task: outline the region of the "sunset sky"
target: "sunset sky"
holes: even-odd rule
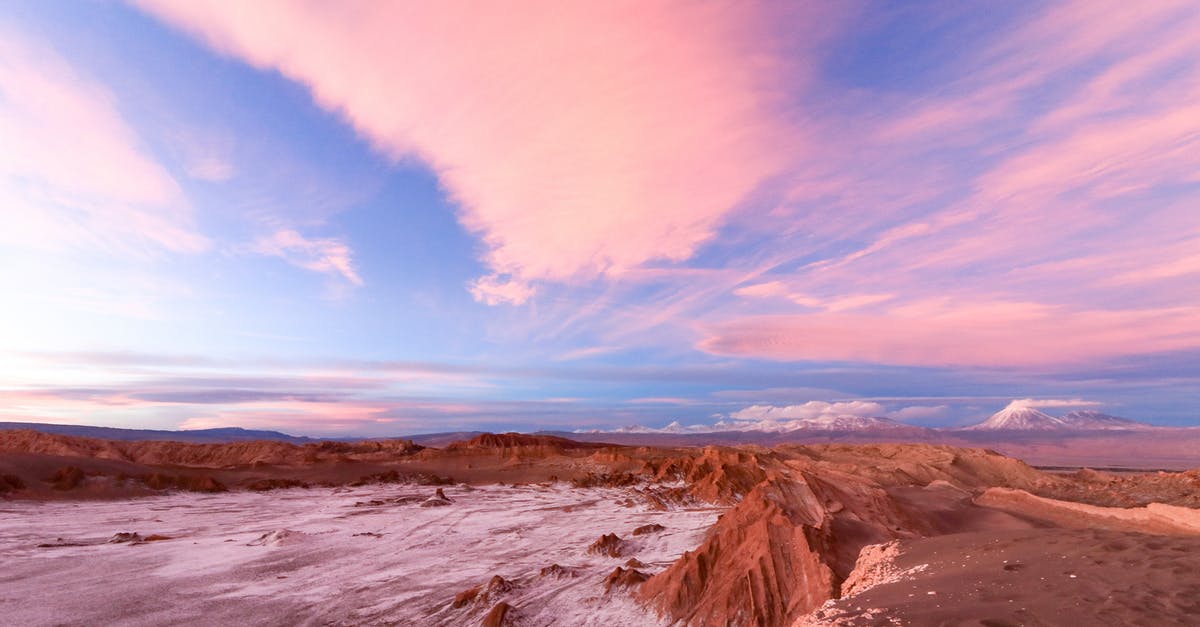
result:
[[[1056,413],[1084,407],[1159,424],[1200,425],[1200,2],[1036,2],[301,2],[202,0],[113,2],[8,0],[0,18],[0,420],[170,429],[236,426],[310,435],[392,435],[472,429],[531,430],[775,420],[830,414],[880,415],[926,426],[974,423],[1018,398]]]

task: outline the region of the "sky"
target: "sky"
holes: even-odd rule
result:
[[[1200,425],[1200,5],[1193,1],[955,2],[309,2],[7,0],[0,16],[0,420],[168,429],[237,426],[309,435],[382,436],[465,430],[569,430],[772,422],[827,415],[876,415],[925,426],[971,425],[1016,399],[1052,413],[1087,408],[1163,425]]]

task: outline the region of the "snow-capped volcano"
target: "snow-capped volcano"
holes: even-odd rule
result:
[[[1075,429],[1106,430],[1131,430],[1153,428],[1151,425],[1124,418],[1114,416],[1093,410],[1077,410],[1064,415],[1060,419],[1067,427]]]
[[[969,430],[1021,430],[1042,431],[1059,430],[1069,427],[1064,421],[1031,407],[1013,402],[981,423],[965,428]]]
[[[1014,401],[982,423],[968,427],[967,430],[1002,430],[1047,431],[1070,430],[1076,431],[1097,430],[1129,430],[1152,429],[1152,425],[1110,415],[1094,410],[1075,410],[1061,417],[1051,416],[1023,402]]]

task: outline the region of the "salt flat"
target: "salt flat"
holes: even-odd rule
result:
[[[496,601],[507,601],[526,625],[654,625],[660,620],[636,604],[623,589],[605,590],[604,577],[632,556],[646,564],[642,571],[654,574],[697,545],[723,509],[706,506],[657,511],[643,503],[631,489],[577,488],[558,483],[522,486],[445,487],[452,504],[435,508],[393,501],[431,497],[433,487],[400,485],[287,490],[200,495],[187,493],[120,501],[12,502],[0,508],[0,622],[13,625],[72,624],[146,625],[157,624],[356,624],[461,625],[477,623]],[[512,590],[456,608],[450,607],[456,593],[487,582],[496,574],[511,583]],[[606,532],[626,539],[626,551],[619,557],[589,554],[586,547]],[[136,544],[107,542],[118,532],[167,535],[170,539]],[[653,522],[666,527],[659,533],[631,536],[632,529]],[[560,565],[575,576],[539,575],[550,564]]]

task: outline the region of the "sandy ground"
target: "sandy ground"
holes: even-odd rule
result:
[[[649,565],[641,570],[654,574],[697,545],[722,510],[711,507],[658,511],[627,501],[631,493],[620,489],[578,489],[561,483],[518,487],[444,488],[453,503],[439,508],[385,501],[406,497],[429,497],[434,488],[397,485],[208,495],[186,494],[116,501],[0,503],[0,623],[8,625],[329,624],[473,625],[501,599],[515,606],[517,615],[527,625],[654,625],[659,621],[636,605],[624,591],[605,592],[604,577],[632,556]],[[449,607],[457,592],[488,581],[495,574],[512,582],[513,589],[461,608]],[[616,533],[629,541],[621,558],[589,554],[586,547],[604,533]],[[106,542],[116,533],[162,534],[173,539],[137,544]],[[629,532],[649,522],[664,525],[663,532],[635,537]],[[557,563],[575,576],[539,576],[541,568]],[[38,544],[82,544],[41,548]]]
[[[1159,536],[1115,531],[1047,529],[958,534],[900,542],[900,555],[894,559],[891,571],[904,574],[897,580],[830,603],[805,625],[930,625],[999,627],[1016,626],[1200,625],[1200,538]]]

